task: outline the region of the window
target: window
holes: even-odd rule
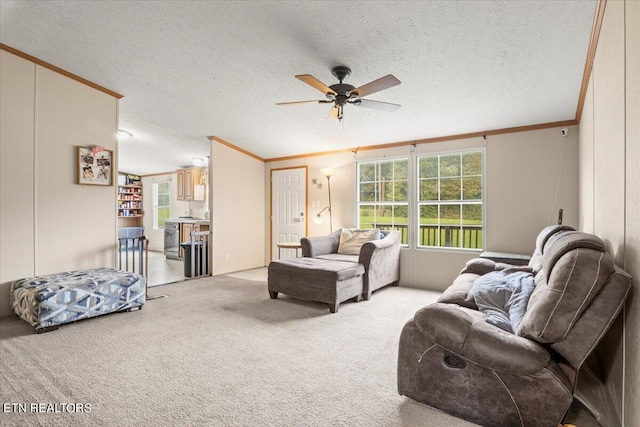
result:
[[[483,249],[483,168],[482,151],[470,151],[468,152],[421,156],[417,157],[418,179],[418,203],[419,225],[417,243],[418,247],[446,247],[472,249]]]
[[[358,194],[357,198],[358,212],[358,228],[372,228],[376,227],[383,230],[397,229],[401,232],[403,245],[408,244],[408,174],[409,158],[399,159],[374,161],[358,162],[357,167],[357,178]]]
[[[154,230],[159,230],[164,229],[164,224],[166,219],[170,218],[170,181],[168,180],[153,182],[153,208]]]

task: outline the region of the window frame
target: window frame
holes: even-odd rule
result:
[[[475,147],[473,148],[429,153],[427,152],[414,155],[413,167],[415,172],[414,178],[415,188],[413,192],[414,202],[413,211],[415,215],[415,220],[412,224],[414,228],[412,234],[415,240],[414,249],[430,251],[430,250],[463,252],[467,253],[472,252],[483,252],[486,244],[486,147]],[[438,193],[440,189],[440,158],[450,155],[460,155],[462,160],[463,154],[470,154],[472,153],[480,153],[481,157],[481,194],[481,199],[474,199],[464,200],[461,192],[461,199],[453,200],[446,200],[420,201],[420,159],[428,157],[438,157]],[[482,234],[482,245],[478,248],[468,248],[457,246],[442,246],[420,245],[421,221],[420,211],[422,206],[429,205],[438,206],[438,226],[441,226],[440,219],[440,207],[444,205],[457,205],[461,206],[461,216],[462,214],[462,205],[479,205],[481,206],[482,223],[479,230]],[[462,180],[464,178],[462,164],[459,177]],[[460,191],[464,191],[462,185]]]
[[[355,207],[356,226],[361,229],[360,216],[360,209],[361,205],[380,206],[384,205],[399,206],[406,206],[407,214],[406,231],[407,243],[400,246],[406,248],[410,247],[412,238],[411,233],[412,215],[411,202],[412,204],[413,183],[412,185],[413,174],[411,170],[411,156],[397,156],[395,157],[390,157],[356,160],[355,171]],[[369,163],[373,163],[392,162],[402,160],[407,161],[407,200],[398,202],[394,201],[386,201],[382,202],[378,201],[360,201],[360,168],[362,164]],[[394,220],[393,227],[396,225]],[[376,183],[381,181],[375,180]],[[395,178],[392,182],[396,182]]]
[[[164,225],[160,227],[158,224],[158,208],[169,208],[169,214],[167,218],[171,218],[171,181],[170,177],[165,179],[157,180],[152,183],[152,200],[153,222],[153,230],[164,230]],[[159,195],[168,195],[168,205],[159,205]],[[168,184],[168,193],[159,193],[159,186],[162,184]]]

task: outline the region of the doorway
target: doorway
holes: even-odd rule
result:
[[[278,259],[292,258],[297,256],[297,249],[284,249],[278,250],[277,244],[289,242],[296,243],[300,242],[301,237],[306,237],[308,230],[307,219],[307,180],[308,170],[307,166],[299,167],[272,169],[271,174],[271,256],[271,260]]]

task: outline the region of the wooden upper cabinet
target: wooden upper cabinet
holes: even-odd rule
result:
[[[185,170],[178,170],[177,173],[177,199],[180,200],[184,200],[184,192],[185,174]]]
[[[198,194],[196,198],[195,186],[200,185],[200,181],[202,172],[202,168],[188,168],[186,169],[181,169],[177,171],[177,199],[185,201],[198,200],[204,200],[203,194]],[[202,191],[197,193],[203,193]]]

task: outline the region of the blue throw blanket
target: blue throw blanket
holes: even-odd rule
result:
[[[508,274],[503,271],[495,271],[484,275],[475,280],[469,293],[474,299],[479,310],[487,315],[486,321],[510,333],[515,333],[526,311],[529,299],[535,287],[534,276],[529,272],[519,271]]]

